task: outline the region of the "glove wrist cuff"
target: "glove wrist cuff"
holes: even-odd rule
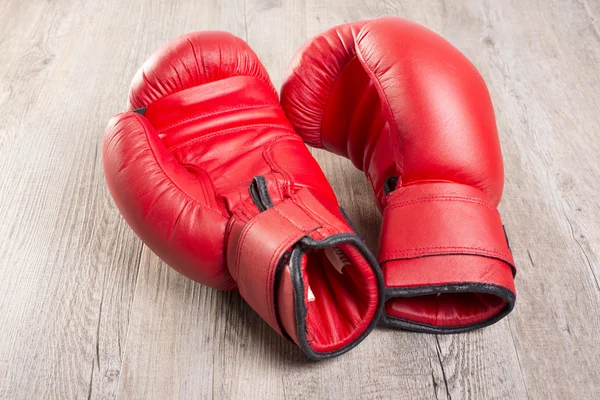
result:
[[[448,182],[433,182],[406,186],[397,189],[389,196],[384,213],[380,244],[379,261],[382,267],[386,284],[386,323],[414,330],[445,333],[464,331],[493,323],[513,309],[515,299],[514,276],[516,272],[513,259],[498,211],[483,192],[469,186]]]
[[[258,314],[278,333],[298,344],[307,355],[314,359],[326,358],[342,354],[355,346],[374,328],[383,306],[383,279],[376,261],[364,245],[341,218],[329,212],[305,187],[283,202],[273,205],[267,200],[268,208],[246,222],[232,217],[228,229],[227,260],[229,270],[237,284],[241,295]],[[341,309],[337,296],[343,296],[345,304]]]
[[[289,263],[292,247],[310,233],[320,228],[319,224],[309,216],[290,199],[265,210],[247,222],[232,218],[230,222],[227,252],[228,269],[236,282],[241,295],[258,314],[280,335],[284,335],[282,328],[275,309],[276,305],[276,281],[280,278],[282,271]],[[296,334],[291,332],[292,338]]]

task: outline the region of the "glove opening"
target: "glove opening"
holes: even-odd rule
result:
[[[297,334],[300,346],[312,358],[323,358],[339,354],[353,348],[375,327],[381,309],[383,298],[380,294],[383,289],[383,282],[378,265],[369,253],[365,253],[364,243],[353,234],[337,234],[322,240],[316,240],[306,236],[294,247],[290,262],[291,279],[294,288]]]
[[[500,319],[511,310],[514,303],[514,296],[508,291],[500,287],[476,283],[469,284],[451,285],[443,287],[423,288],[428,291],[435,290],[439,292],[420,295],[419,288],[414,288],[411,292],[411,296],[403,297],[393,297],[385,302],[386,322],[392,325],[404,321],[406,329],[438,333],[457,333],[474,329],[488,325]],[[512,301],[506,299],[512,297]]]

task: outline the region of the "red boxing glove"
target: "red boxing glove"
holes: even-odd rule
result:
[[[242,296],[265,321],[281,335],[295,342],[311,358],[318,359],[339,355],[355,346],[372,330],[383,306],[383,280],[376,261],[343,218],[335,196],[322,171],[286,118],[265,69],[253,51],[240,39],[225,32],[198,32],[175,39],[158,51],[139,70],[131,85],[128,112],[117,115],[107,126],[103,147],[103,165],[108,186],[117,206],[132,229],[165,262],[184,275],[207,286],[223,290],[239,289]]]
[[[305,43],[291,62],[282,91],[282,104],[294,128],[310,145],[323,148],[348,158],[366,174],[383,215],[379,255],[386,285],[385,324],[411,330],[436,333],[451,333],[465,331],[495,323],[511,311],[515,303],[514,264],[497,208],[503,188],[503,167],[492,104],[484,81],[473,65],[455,48],[441,37],[421,26],[399,18],[383,18],[342,25],[329,30]]]

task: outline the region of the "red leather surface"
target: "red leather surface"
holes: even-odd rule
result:
[[[276,294],[275,265],[305,233],[321,241],[351,230],[340,214],[337,200],[322,171],[286,118],[263,66],[245,42],[225,32],[198,32],[175,39],[157,52],[141,67],[132,82],[128,109],[146,108],[144,116],[129,111],[113,118],[106,130],[103,151],[103,164],[108,185],[115,202],[126,220],[142,240],[168,264],[183,274],[205,285],[224,290],[240,289],[242,295],[259,314],[280,333],[289,335],[297,344],[305,332],[297,332],[295,289],[286,268]],[[363,255],[351,244],[339,243],[349,261],[345,276],[322,276],[322,271],[335,268],[332,262],[318,256],[327,249],[307,252],[301,267],[304,282],[307,331],[316,332],[308,343],[314,352],[339,352],[359,338],[373,322],[382,295],[374,271]],[[255,176],[263,176],[273,207],[261,213],[250,194],[250,185]],[[328,287],[311,286],[315,299],[308,299],[309,281],[320,280]],[[324,313],[342,315],[334,324],[322,320]]]
[[[320,224],[303,211],[292,199],[287,199],[253,218],[238,232],[232,231],[229,236],[228,253],[228,262],[231,274],[238,283],[238,289],[244,298],[274,329],[280,333],[274,308],[272,306],[275,302],[273,288],[276,268],[284,254],[289,249],[303,237],[320,228]]]
[[[147,119],[135,113],[125,113],[113,118],[106,129],[103,147],[103,164],[106,181],[116,204],[131,227],[157,255],[180,272],[203,284],[223,290],[234,289],[236,284],[229,275],[223,262],[222,241],[228,219],[210,205],[212,196],[206,194],[206,186],[198,184],[198,178],[190,173],[166,150]],[[196,217],[182,220],[178,216],[184,211]]]
[[[381,232],[381,240],[382,250],[379,255],[380,264],[392,260],[422,257],[447,254],[470,254],[499,259],[510,265],[515,264],[508,246],[498,211],[487,199],[483,193],[469,186],[445,182],[438,183],[416,184],[401,187],[390,194],[384,213],[384,221]],[[396,221],[403,221],[404,225],[400,230]]]
[[[514,261],[506,240],[499,213],[482,192],[470,186],[446,182],[408,185],[400,188],[390,194],[385,208],[380,240],[379,260],[385,277],[386,287],[390,290],[418,288],[425,285],[447,287],[461,283],[477,283],[501,287],[515,293],[514,280]],[[479,323],[493,317],[508,307],[506,300],[494,294],[478,292],[473,289],[468,292],[436,294],[416,297],[398,297],[386,303],[386,312],[396,317],[435,326],[456,327]]]
[[[404,287],[406,292],[389,291],[388,296],[397,296],[386,303],[387,314],[398,319],[441,328],[483,324],[508,309],[505,298],[477,291],[494,285],[514,294],[513,272],[508,264],[513,264],[496,210],[503,188],[503,167],[493,108],[485,83],[473,65],[454,47],[438,35],[419,25],[399,18],[383,18],[337,26],[308,41],[295,55],[288,69],[281,94],[281,102],[293,126],[306,142],[349,158],[356,167],[364,171],[372,187],[379,206],[384,211],[384,223],[380,243],[380,257],[389,289]],[[435,192],[430,199],[411,206],[411,212],[390,211],[411,196],[404,188],[418,187]],[[456,189],[464,186],[472,191],[468,195],[488,204],[489,213],[472,203],[440,202],[442,197],[452,197]],[[386,179],[394,176],[399,178],[396,190],[387,196],[383,189]],[[457,288],[462,284],[471,284],[472,293],[446,293],[446,289]],[[439,287],[438,296],[430,297],[415,289]],[[483,233],[481,243],[473,239]],[[440,186],[438,182],[449,182],[450,186]],[[450,254],[449,247],[454,247],[457,254]],[[476,255],[473,246],[482,248]]]

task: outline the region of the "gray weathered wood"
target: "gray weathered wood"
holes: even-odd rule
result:
[[[408,398],[546,398],[571,399],[600,397],[600,163],[600,3],[588,0],[424,1],[295,0],[119,1],[86,2],[73,0],[25,2],[12,0],[0,2],[0,309],[0,398]],[[245,38],[261,58],[278,87],[292,54],[308,38],[338,23],[395,14],[420,22],[446,37],[472,60],[487,81],[495,107],[506,167],[506,187],[501,209],[519,270],[517,307],[509,317],[489,328],[463,335],[437,336],[378,329],[355,350],[337,359],[316,363],[305,360],[298,350],[276,335],[235,293],[216,292],[190,281],[168,268],[137,239],[121,218],[105,187],[100,160],[100,146],[105,123],[124,106],[128,84],[138,66],[162,43],[182,33],[203,29],[223,29]],[[381,219],[364,178],[348,161],[313,149],[347,212],[374,251]]]

